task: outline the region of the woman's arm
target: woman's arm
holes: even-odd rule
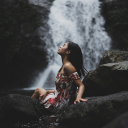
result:
[[[54,93],[55,95],[55,90],[46,90],[46,92],[41,94],[39,98],[39,100],[44,100],[45,97],[50,93]]]
[[[80,103],[80,101],[84,102],[88,100],[89,99],[83,99],[82,96],[84,92],[85,88],[82,82],[81,83],[81,79],[76,79],[78,80],[74,80],[74,82],[79,88],[77,96],[75,102],[74,100],[74,104],[78,103],[76,102]],[[65,73],[68,74],[69,77],[71,73],[72,75],[72,73],[77,71],[76,70],[74,67],[73,65],[72,67],[72,65],[68,63],[68,64],[65,65],[64,70]]]
[[[55,90],[47,90],[47,94],[52,93],[56,94],[55,93]]]
[[[76,99],[74,102],[74,104],[79,103],[80,103],[80,101],[84,102],[88,100],[89,99],[83,99],[82,96],[84,92],[85,88],[83,84],[80,79],[76,79],[78,80],[74,80],[74,82],[78,87],[79,88],[78,91]]]

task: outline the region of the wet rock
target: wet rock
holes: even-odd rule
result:
[[[76,128],[78,127],[83,128],[87,127],[88,128],[92,128],[96,127],[100,128],[104,126],[109,122],[111,121],[116,117],[122,114],[123,113],[128,111],[128,92],[121,92],[119,93],[113,94],[105,96],[93,97],[85,97],[89,99],[87,100],[89,101],[81,103],[74,105],[72,105],[70,106],[61,113],[59,118],[57,119],[59,123],[60,121],[62,125],[63,124],[66,124],[69,128],[71,127]]]
[[[91,70],[84,79],[83,82],[83,83],[85,86],[85,91],[83,95],[84,97],[89,96],[97,96],[106,95],[128,90],[128,78],[127,80],[128,72],[128,61],[122,61],[124,62],[114,63],[109,63],[101,65],[95,70]]]
[[[103,11],[103,13],[106,13],[109,9],[114,7],[118,5],[123,5],[124,7],[127,6],[128,1],[126,0],[121,0],[123,1],[117,0],[99,0],[101,3],[101,11]]]
[[[29,23],[25,23],[21,25],[21,32],[23,36],[29,38],[33,35],[34,29],[35,28],[31,27],[31,23],[27,22]]]
[[[112,63],[125,61],[128,61],[128,52],[127,51],[113,50],[109,50],[107,51],[106,51],[102,58],[100,60],[100,66],[101,64]]]
[[[9,95],[1,97],[0,100],[0,125],[5,124],[3,125],[9,124],[7,125],[15,123],[20,121],[21,122],[25,122],[34,120],[38,120],[39,117],[45,114],[46,114],[50,113],[44,108],[44,106],[39,103],[38,100],[32,99],[28,96],[17,94],[9,94]]]
[[[105,4],[118,4],[123,2],[124,4],[128,2],[125,0],[119,1],[121,0],[99,0],[99,1],[104,3]]]
[[[19,0],[3,0],[5,1],[0,1],[0,5],[3,5],[8,7],[12,7],[16,5],[17,5],[17,4]]]
[[[128,128],[128,112],[125,113],[119,116],[112,121],[110,123],[103,127],[104,128]]]

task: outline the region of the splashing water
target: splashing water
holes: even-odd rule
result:
[[[57,71],[59,70],[55,67],[60,67],[61,65],[61,59],[59,55],[57,55],[58,48],[62,45],[68,41],[72,41],[78,44],[81,48],[83,53],[84,65],[85,67],[88,71],[96,68],[99,63],[100,58],[102,57],[105,51],[110,49],[110,45],[111,41],[110,37],[107,34],[103,26],[105,22],[103,18],[100,13],[100,2],[97,0],[55,0],[50,10],[49,19],[48,24],[50,28],[48,35],[50,35],[52,40],[53,41],[49,40],[49,36],[45,37],[46,45],[49,55],[48,57],[50,62],[49,64],[52,65],[53,69]],[[41,83],[42,79],[45,81],[44,77],[40,77],[40,79],[36,85],[38,87],[43,84],[43,82]],[[49,66],[43,74],[48,74],[47,77],[49,75]],[[57,66],[53,67],[55,66],[53,65],[59,65]],[[51,71],[52,69],[52,68],[50,68]]]
[[[47,65],[49,66],[44,70],[44,72],[39,74],[32,87],[28,88],[23,88],[26,90],[34,90],[39,87],[42,87],[46,89],[54,89],[55,87],[54,82],[55,84],[55,77],[53,76],[56,76],[58,71],[60,67],[59,65],[55,64],[51,65]]]
[[[110,39],[105,31],[103,26],[105,22],[103,18],[100,14],[100,10],[99,5],[100,7],[100,2],[97,0],[62,0],[56,0],[51,8],[51,12],[49,16],[49,21],[48,23],[51,29],[50,34],[52,37],[53,42],[47,42],[48,51],[49,53],[49,57],[52,63],[54,62],[56,63],[60,62],[60,59],[56,53],[59,47],[69,40],[74,42],[78,44],[82,49],[83,54],[84,58],[84,64],[87,70],[91,70],[97,67],[95,66],[99,64],[99,60],[102,56],[106,50],[110,49],[110,44],[111,40]]]

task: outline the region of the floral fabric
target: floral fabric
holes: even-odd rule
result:
[[[55,83],[56,87],[55,94],[51,93],[47,95],[43,101],[40,102],[43,103],[45,107],[45,108],[49,109],[54,112],[57,112],[62,109],[68,105],[72,104],[73,103],[75,99],[76,91],[77,87],[76,87],[74,83],[73,85],[73,81],[80,78],[77,72],[72,73],[70,76],[64,76],[63,74],[59,73],[58,74],[56,78]]]

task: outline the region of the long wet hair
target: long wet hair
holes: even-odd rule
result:
[[[83,57],[81,49],[78,44],[74,43],[75,42],[68,41],[68,50],[71,50],[71,53],[69,55],[69,60],[75,68],[81,78],[82,74],[84,77],[88,72],[85,68],[83,64]],[[61,70],[60,68],[59,72]]]
[[[75,42],[68,41],[68,50],[71,50],[71,53],[69,55],[69,60],[75,68],[81,78],[82,74],[84,76],[87,74],[85,73],[89,73],[88,72],[85,68],[83,64],[83,57],[81,49],[78,44],[74,43]]]

